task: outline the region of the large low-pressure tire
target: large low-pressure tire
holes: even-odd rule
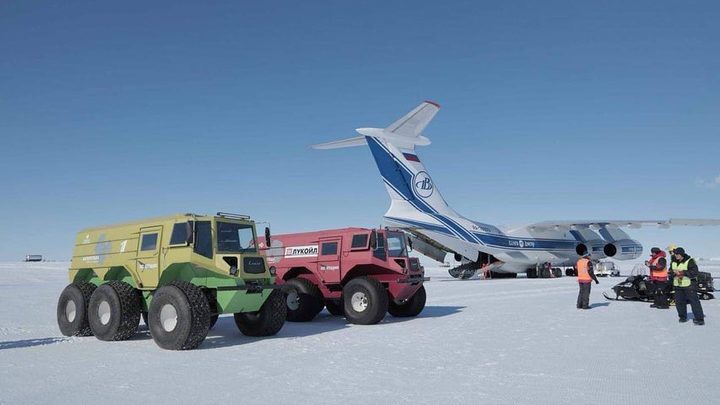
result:
[[[204,292],[206,296],[210,310],[211,315],[210,320],[210,325],[209,329],[213,328],[217,322],[219,318],[219,314],[217,306],[217,301],[216,297],[210,289],[205,289]]]
[[[92,331],[88,322],[88,307],[90,299],[96,287],[94,284],[86,282],[75,282],[67,286],[62,292],[58,300],[57,313],[57,320],[59,328],[62,334],[66,336],[88,336],[92,335]]]
[[[392,301],[389,302],[388,312],[395,317],[414,317],[421,313],[425,306],[426,302],[426,292],[424,286],[421,286],[412,297],[405,301],[404,303],[398,304]]]
[[[271,336],[277,334],[282,327],[286,319],[287,313],[287,308],[284,295],[281,291],[274,289],[258,312],[238,313],[234,314],[235,323],[242,334],[255,337],[262,336]]]
[[[338,316],[344,316],[343,302],[342,301],[332,300],[326,300],[325,302],[325,306],[328,311],[331,315]]]
[[[309,280],[302,278],[295,278],[287,281],[282,287],[282,291],[287,309],[287,320],[294,322],[304,322],[311,321],[324,307],[323,297],[318,287]]]
[[[105,341],[117,341],[126,340],[132,336],[137,330],[142,309],[141,299],[134,288],[127,283],[115,279],[99,286],[93,293],[90,299],[88,310],[88,320],[91,329],[96,338]]]
[[[154,294],[149,310],[149,328],[152,336],[157,345],[164,349],[173,350],[189,350],[197,347],[204,341],[210,328],[211,312],[206,296],[200,288],[190,283],[181,281],[176,281],[158,289]]]
[[[343,300],[345,316],[348,321],[354,324],[370,325],[380,322],[384,317],[388,309],[388,295],[386,290],[380,282],[370,278],[360,277],[353,279],[347,283],[343,289]]]
[[[559,268],[552,268],[552,273],[555,278],[561,278],[562,276],[562,270]]]

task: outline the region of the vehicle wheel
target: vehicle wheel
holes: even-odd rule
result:
[[[93,293],[90,299],[88,310],[88,321],[94,335],[99,339],[105,341],[116,341],[125,340],[131,337],[137,329],[142,309],[141,301],[135,289],[127,283],[115,279],[99,286]]]
[[[282,327],[287,317],[287,308],[284,295],[280,290],[273,290],[259,311],[255,312],[241,313],[234,313],[235,322],[241,333],[247,336],[269,336],[277,334]]]
[[[174,281],[160,288],[154,293],[149,310],[149,328],[152,336],[157,345],[164,349],[173,350],[187,350],[196,348],[204,341],[210,328],[211,311],[206,297],[202,289],[190,283],[182,281]]]
[[[467,279],[469,279],[475,276],[477,272],[477,270],[471,269],[467,269],[469,270],[465,270],[461,273],[460,278],[464,280]]]
[[[282,291],[287,309],[287,320],[294,322],[304,322],[312,320],[324,307],[323,297],[318,287],[309,280],[302,278],[294,278],[287,281],[282,287]]]
[[[58,300],[57,313],[57,320],[59,328],[62,334],[66,336],[88,336],[92,335],[92,331],[88,322],[88,306],[91,297],[96,288],[94,284],[86,282],[75,282],[67,286],[62,292]]]
[[[210,289],[203,289],[206,296],[210,310],[211,315],[210,320],[210,330],[214,327],[219,317],[217,305],[217,300],[215,296]]]
[[[414,317],[421,313],[424,308],[426,301],[426,292],[424,286],[421,286],[412,297],[401,304],[397,304],[391,300],[389,303],[388,312],[395,317]]]
[[[462,270],[458,270],[457,266],[456,268],[452,268],[448,270],[449,275],[454,278],[458,278],[461,276],[462,272]]]
[[[562,277],[562,273],[561,269],[557,268],[553,268],[552,271],[553,276],[557,278],[558,278]]]
[[[527,278],[537,278],[538,276],[537,269],[528,269],[526,272]]]
[[[380,282],[374,279],[362,277],[353,279],[344,286],[343,291],[343,301],[345,316],[348,321],[355,324],[360,324],[364,325],[375,324],[382,320],[388,309],[388,296],[386,290]]]
[[[330,300],[326,300],[325,302],[325,306],[329,313],[335,316],[344,316],[343,304],[342,301]]]

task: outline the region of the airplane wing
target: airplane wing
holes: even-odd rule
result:
[[[662,220],[596,220],[574,221],[545,221],[525,226],[531,230],[554,229],[598,228],[605,226],[624,227],[635,229],[645,226],[657,226],[661,228],[668,228],[671,226],[720,226],[720,219],[694,219],[673,218]]]
[[[385,131],[409,137],[418,137],[433,118],[439,110],[440,106],[436,103],[431,101],[425,101],[407,114],[387,127]]]
[[[351,138],[335,141],[314,145],[311,147],[314,149],[328,150],[329,149],[336,149],[348,147],[359,146],[366,145],[367,143],[365,136],[357,136]]]

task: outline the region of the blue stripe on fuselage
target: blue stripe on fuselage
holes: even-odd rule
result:
[[[483,243],[489,246],[506,249],[519,250],[545,250],[550,251],[569,250],[574,251],[575,247],[575,241],[563,240],[539,240],[531,238],[513,238],[495,235],[491,235],[476,233],[477,237],[483,240]],[[419,228],[442,233],[452,235],[447,229],[441,226],[420,221],[404,219],[392,217],[386,217],[388,220],[413,226]]]

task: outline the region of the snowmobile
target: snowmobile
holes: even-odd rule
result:
[[[644,274],[633,274],[624,281],[613,286],[612,289],[616,295],[614,299],[604,292],[603,295],[607,300],[622,301],[638,301],[649,302],[654,300],[655,291],[648,275]],[[701,300],[709,300],[714,298],[714,285],[712,275],[707,272],[699,272],[697,279],[697,291],[698,295]],[[672,283],[670,281],[664,293],[673,301]]]

